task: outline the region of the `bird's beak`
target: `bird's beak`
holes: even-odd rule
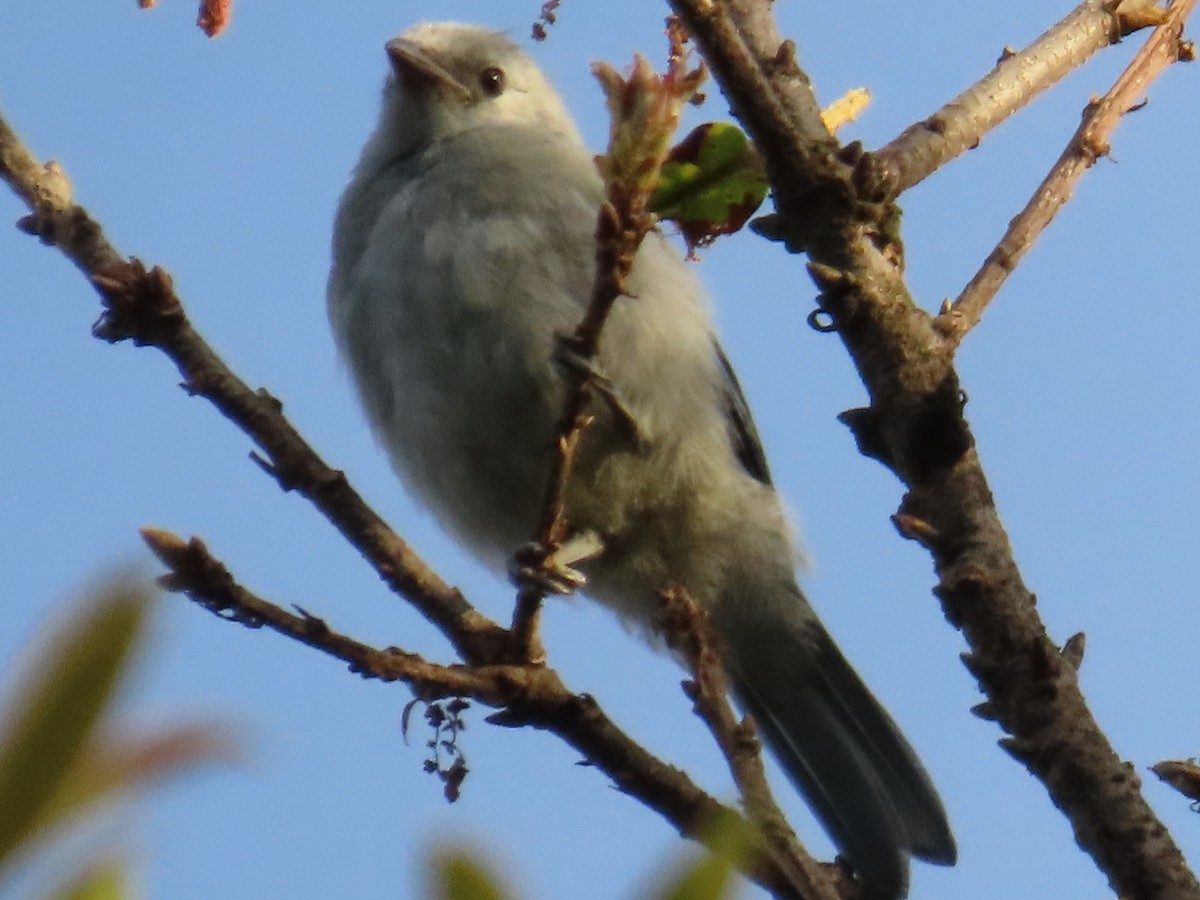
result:
[[[443,91],[451,96],[464,102],[470,99],[470,90],[429,55],[421,46],[410,40],[398,38],[386,43],[386,50],[396,75],[407,89],[417,91],[435,89]]]

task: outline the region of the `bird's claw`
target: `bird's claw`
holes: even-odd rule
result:
[[[509,564],[509,578],[519,588],[531,588],[545,595],[551,594],[570,595],[586,584],[587,578],[574,566],[596,558],[603,552],[604,544],[595,532],[586,531],[575,535],[560,544],[548,553],[546,547],[535,541],[518,548]]]
[[[632,412],[616,390],[611,380],[598,366],[595,361],[579,354],[571,345],[569,336],[559,335],[553,355],[553,361],[563,369],[580,377],[584,385],[602,400],[609,409],[614,418],[636,446],[644,445],[644,439],[635,417]]]

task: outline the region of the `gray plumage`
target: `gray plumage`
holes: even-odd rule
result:
[[[379,124],[364,149],[336,216],[328,297],[332,328],[374,430],[406,484],[464,544],[498,569],[533,535],[543,496],[551,441],[562,406],[563,380],[553,359],[557,334],[570,332],[580,318],[594,276],[594,226],[604,190],[590,155],[556,94],[529,58],[504,36],[477,27],[446,23],[417,25],[387,46],[391,62]],[[793,542],[745,401],[715,337],[703,289],[675,249],[655,232],[640,247],[629,281],[630,297],[619,300],[602,336],[598,364],[635,420],[642,440],[635,442],[599,401],[566,497],[570,526],[600,536],[605,552],[585,566],[587,592],[633,623],[647,627],[657,612],[656,590],[680,583],[709,611],[726,647],[726,663],[743,706],[873,895],[889,898],[906,895],[909,855],[951,864],[956,853],[942,806],[925,772],[897,728],[843,658],[795,584]]]

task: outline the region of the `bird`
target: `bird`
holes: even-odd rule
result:
[[[362,150],[335,214],[327,303],[332,333],[374,434],[405,485],[451,535],[496,571],[508,571],[514,549],[528,543],[539,521],[553,444],[565,398],[561,337],[580,322],[596,271],[595,226],[606,193],[594,159],[555,89],[527,53],[504,34],[473,24],[424,21],[385,43],[388,65],[378,122]],[[577,564],[587,594],[645,633],[652,630],[664,585],[682,586],[706,612],[719,638],[733,694],[872,898],[906,897],[911,856],[950,866],[957,852],[941,799],[913,749],[834,643],[797,584],[795,540],[742,391],[716,336],[710,302],[695,272],[665,234],[653,229],[644,239],[601,336],[595,367],[621,406],[595,400],[563,498],[571,533],[596,540],[600,553]]]

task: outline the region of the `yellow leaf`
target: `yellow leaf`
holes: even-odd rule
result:
[[[505,900],[507,895],[497,879],[477,856],[463,848],[448,848],[435,852],[431,860],[430,885],[430,900]]]
[[[864,88],[856,88],[849,91],[822,111],[822,119],[825,125],[831,132],[835,132],[844,125],[857,119],[870,103],[870,92]]]

